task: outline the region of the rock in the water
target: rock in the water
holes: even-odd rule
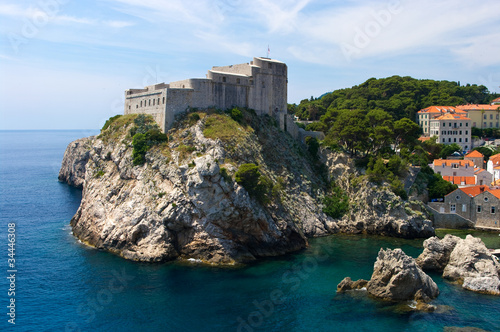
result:
[[[404,300],[416,300],[426,302],[438,296],[439,292],[438,287],[432,279],[420,269],[413,258],[405,254],[401,249],[398,248],[393,250],[389,249],[385,250],[381,249],[374,265],[374,270],[371,278],[367,285],[368,292],[373,296],[389,300],[401,301]]]
[[[443,272],[443,277],[452,280],[457,280],[462,282],[468,277],[473,278],[484,277],[499,278],[500,265],[493,257],[480,238],[476,238],[471,235],[467,235],[466,239],[459,240],[450,255],[449,261]]]
[[[424,246],[424,250],[420,256],[416,259],[416,263],[424,270],[428,270],[443,271],[448,263],[451,253],[455,247],[456,243],[461,239],[459,237],[448,234],[441,240],[436,236],[425,240],[423,244]]]
[[[353,280],[349,277],[345,277],[337,286],[337,291],[338,293],[347,291],[351,290],[355,290],[365,288],[368,282],[369,281],[362,279],[360,279],[356,281],[351,281]]]
[[[459,240],[450,255],[449,263],[445,268],[443,272],[443,277],[452,280],[462,282],[462,288],[481,293],[496,295],[500,295],[500,265],[486,247],[480,238],[476,238],[471,235],[467,235],[466,239]]]
[[[469,290],[481,293],[495,295],[500,295],[500,279],[493,277],[465,277],[462,287]]]

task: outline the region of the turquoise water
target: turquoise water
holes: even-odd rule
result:
[[[336,295],[336,285],[346,276],[369,279],[379,249],[401,247],[406,253],[415,257],[421,252],[421,240],[407,240],[377,237],[339,235],[311,240],[309,248],[298,253],[265,260],[239,268],[218,268],[182,263],[149,264],[126,261],[119,257],[84,246],[71,235],[69,222],[78,207],[82,192],[56,181],[65,146],[71,141],[93,133],[78,131],[35,131],[31,132],[0,132],[0,249],[0,287],[0,330],[15,330],[7,321],[8,290],[7,275],[7,223],[16,223],[16,330],[23,331],[442,331],[445,326],[470,326],[500,332],[500,298],[463,291],[460,287],[446,282],[436,275],[432,275],[442,294],[433,302],[440,307],[436,313],[407,313],[404,308],[368,298],[362,291]]]

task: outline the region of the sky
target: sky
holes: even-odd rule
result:
[[[1,0],[0,5],[0,130],[43,129],[99,129],[110,116],[123,113],[124,90],[131,88],[139,88],[159,82],[171,82],[188,78],[203,78],[211,67],[250,62],[254,56],[267,56],[285,62],[288,67],[288,103],[299,103],[302,99],[319,96],[327,92],[360,84],[372,77],[381,78],[397,75],[484,85],[492,92],[500,92],[500,0],[405,0],[393,1],[343,0],[337,1],[315,0],[102,0],[94,1],[58,0]]]

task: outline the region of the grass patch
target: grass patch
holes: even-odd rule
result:
[[[101,131],[100,135],[97,137],[107,143],[110,141],[115,141],[122,137],[128,127],[133,124],[135,119],[137,118],[138,114],[129,114],[125,115],[120,115],[114,116],[107,120]]]
[[[249,127],[245,128],[240,124],[229,116],[225,115],[217,114],[212,114],[207,117],[205,123],[205,128],[203,132],[204,136],[211,139],[219,139],[225,143],[232,142],[238,143],[253,130]]]
[[[192,146],[188,146],[183,144],[180,144],[177,148],[176,150],[179,152],[179,160],[181,160],[181,161],[187,158],[192,152],[196,151],[196,147]]]

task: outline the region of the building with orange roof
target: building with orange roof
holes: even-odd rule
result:
[[[465,186],[486,185],[490,185],[492,178],[492,174],[481,168],[475,167],[474,162],[470,160],[440,159],[435,159],[432,164],[429,165],[434,171],[442,176],[444,180],[448,181],[461,187]]]
[[[484,168],[484,155],[478,151],[477,150],[473,150],[464,156],[464,159],[467,160],[471,160],[477,168]]]
[[[471,130],[470,119],[463,115],[459,114],[446,113],[430,120],[430,136],[437,136],[437,142],[443,144],[449,145],[455,143],[459,145],[462,149],[464,151],[470,150],[472,146],[471,137]]]
[[[486,164],[486,168],[488,172],[492,173],[493,179],[492,177],[492,182],[495,182],[500,179],[500,154],[496,154],[491,156]]]
[[[500,97],[498,98],[497,98],[493,100],[492,99],[491,105],[500,105]]]
[[[430,121],[432,119],[448,113],[454,114],[458,114],[462,115],[467,116],[467,112],[457,109],[452,106],[431,106],[417,112],[417,122],[423,130],[423,136],[430,136]]]
[[[467,117],[471,118],[471,126],[482,129],[493,128],[500,128],[500,112],[499,105],[487,104],[469,104],[463,105],[456,106],[456,109],[467,112]]]
[[[470,221],[470,224],[476,227],[500,228],[500,189],[483,185],[461,188],[457,189],[444,197],[444,203],[433,203],[432,209],[439,208],[438,215],[448,215],[448,219],[453,220],[453,215],[457,215],[462,218],[455,218],[456,224],[463,225],[463,218]]]

